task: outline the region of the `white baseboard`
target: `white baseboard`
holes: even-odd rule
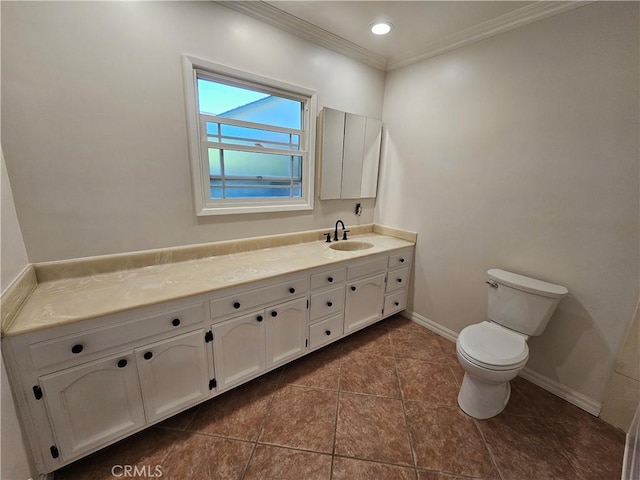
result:
[[[534,384],[595,416],[599,416],[602,405],[601,403],[574,390],[527,367],[519,375]],[[403,316],[448,339],[454,341],[457,339],[458,333],[443,326],[413,311],[406,310],[402,312]]]
[[[443,326],[415,312],[407,310],[401,311],[401,315],[421,325],[437,334],[455,342],[457,338],[458,333]]]
[[[520,376],[540,387],[597,417],[599,416],[602,405],[601,403],[574,390],[527,367],[519,374]]]

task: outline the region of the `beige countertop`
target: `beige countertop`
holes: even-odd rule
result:
[[[298,272],[414,245],[416,240],[410,241],[412,234],[393,236],[371,232],[352,237],[352,239],[372,243],[372,248],[355,251],[339,251],[331,249],[325,241],[314,241],[175,262],[159,264],[68,278],[60,278],[37,283],[11,320],[3,322],[2,336],[11,336],[165,302]]]

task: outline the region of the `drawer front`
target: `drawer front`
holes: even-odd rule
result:
[[[412,259],[412,251],[405,251],[400,253],[394,254],[389,256],[388,265],[389,269],[399,268],[405,266],[410,266]]]
[[[383,313],[385,317],[392,314],[405,309],[406,307],[406,292],[407,291],[403,290],[386,296],[385,297]]]
[[[138,340],[173,331],[180,332],[193,325],[201,325],[206,318],[203,303],[198,303],[186,308],[178,309],[154,316],[126,322],[102,328],[34,344],[29,346],[30,355],[36,369],[69,363],[73,365],[83,363],[88,360],[97,358],[95,354]]]
[[[386,270],[387,264],[387,257],[381,257],[376,259],[358,263],[353,264],[348,266],[347,277],[349,280],[373,274]]]
[[[326,272],[315,274],[311,276],[311,290],[327,287],[343,282],[346,278],[346,268],[341,268],[339,269],[333,270]]]
[[[409,267],[404,268],[388,272],[386,291],[387,293],[402,289],[406,287],[408,283],[409,275]]]
[[[235,294],[210,301],[211,317],[213,319],[224,317],[230,314],[242,312],[269,303],[277,302],[291,298],[296,298],[307,293],[309,286],[309,277],[302,277],[293,280],[257,289],[242,291]]]
[[[311,321],[330,315],[339,313],[343,311],[344,307],[345,290],[343,286],[314,294],[311,295],[310,310],[310,317]]]
[[[316,323],[310,326],[310,350],[331,342],[342,336],[343,330],[343,319],[342,314],[340,314]]]

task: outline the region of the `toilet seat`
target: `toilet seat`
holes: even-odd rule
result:
[[[464,328],[458,337],[459,352],[470,362],[480,367],[492,370],[512,370],[524,366],[528,359],[528,348],[526,337],[492,322],[485,321]]]

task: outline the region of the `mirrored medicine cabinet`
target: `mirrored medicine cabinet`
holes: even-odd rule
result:
[[[382,121],[325,107],[320,112],[318,124],[317,160],[320,164],[320,200],[337,199],[349,199],[372,198],[376,197],[379,164]]]

